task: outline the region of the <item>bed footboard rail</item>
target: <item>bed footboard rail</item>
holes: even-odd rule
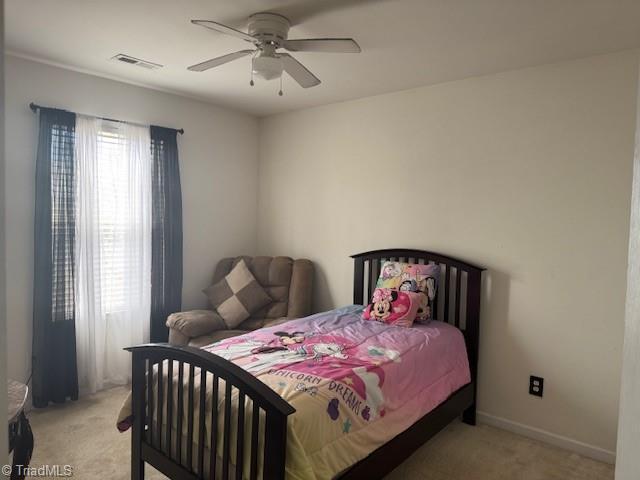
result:
[[[148,463],[172,479],[228,479],[231,472],[236,479],[257,479],[260,471],[264,479],[284,480],[287,426],[287,417],[296,411],[291,405],[265,384],[235,364],[202,349],[164,344],[147,344],[127,348],[132,354],[132,409],[133,413],[132,440],[131,479],[138,480],[144,479],[144,463]]]

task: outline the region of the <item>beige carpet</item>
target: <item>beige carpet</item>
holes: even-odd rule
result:
[[[388,476],[387,480],[595,480],[613,479],[613,467],[488,426],[471,427],[456,421],[426,444],[409,459]],[[123,388],[115,388],[78,401],[33,411],[29,415],[35,438],[35,448],[32,465],[73,465],[75,479],[129,479],[129,433],[121,434],[115,429],[114,419],[127,390]],[[147,465],[147,478],[155,480],[166,478]]]

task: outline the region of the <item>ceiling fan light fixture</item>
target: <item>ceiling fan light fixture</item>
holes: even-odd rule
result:
[[[271,80],[280,78],[282,76],[283,68],[282,60],[279,57],[259,54],[252,59],[252,66],[253,74],[265,80]]]
[[[321,81],[301,63],[288,53],[277,51],[281,49],[296,52],[358,53],[362,50],[353,38],[333,38],[289,39],[288,36],[290,24],[287,18],[273,12],[261,12],[249,17],[248,32],[244,32],[211,20],[190,20],[193,24],[241,39],[252,44],[255,49],[247,49],[220,56],[188,67],[190,71],[202,72],[249,55],[253,55],[250,86],[254,85],[253,76],[266,80],[282,79],[283,70],[304,89],[319,85]]]

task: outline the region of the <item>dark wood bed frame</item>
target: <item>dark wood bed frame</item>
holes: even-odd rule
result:
[[[264,425],[263,478],[267,480],[281,480],[285,478],[287,419],[296,410],[272,389],[238,366],[211,353],[197,348],[172,346],[167,344],[150,344],[127,348],[133,354],[132,397],[133,414],[131,462],[131,479],[144,479],[144,464],[148,463],[170,478],[178,480],[196,480],[205,478],[205,432],[210,431],[209,468],[213,479],[218,470],[226,480],[230,472],[231,416],[235,417],[238,425],[245,425],[245,398],[251,401],[250,439],[244,440],[244,429],[236,429],[236,450],[239,458],[249,457],[249,472],[243,471],[243,462],[234,461],[235,478],[258,478],[259,425],[261,416],[265,416]],[[403,249],[388,249],[355,254],[353,304],[363,304],[371,295],[384,260],[439,264],[441,269],[441,276],[433,308],[437,319],[453,324],[464,333],[472,381],[453,393],[448,399],[404,431],[341,474],[340,480],[373,479],[382,478],[459,415],[465,423],[476,425],[476,386],[478,359],[480,302],[482,268],[458,259],[427,251]],[[196,402],[203,407],[206,403],[204,387],[194,399],[195,369],[199,369],[200,383],[205,386],[208,374],[213,380],[211,421],[206,425],[205,408],[199,408],[197,418],[194,413]],[[225,380],[223,412],[218,412],[219,378]],[[178,388],[174,399],[173,376],[174,361],[178,366],[178,384],[184,385],[185,377],[187,388]],[[153,428],[164,421],[169,425],[176,419],[175,449],[171,448],[173,428]],[[194,438],[197,434],[197,451],[192,450],[194,442],[188,441],[184,449],[180,440],[185,433],[187,439]],[[236,415],[232,415],[232,389],[237,390]],[[218,432],[218,415],[224,413],[223,432]],[[217,444],[222,441],[222,458],[216,458]],[[154,365],[157,370],[157,385],[154,385]],[[167,380],[163,381],[163,368],[167,368]],[[183,432],[183,419],[187,420],[187,431]],[[148,421],[155,416],[158,422]],[[175,408],[177,417],[172,419]],[[165,409],[167,418],[163,419]]]

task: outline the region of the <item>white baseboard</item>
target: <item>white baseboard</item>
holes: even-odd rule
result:
[[[614,452],[560,435],[540,429],[495,416],[478,410],[477,415],[478,422],[495,427],[565,449],[593,459],[614,465],[616,456]]]

